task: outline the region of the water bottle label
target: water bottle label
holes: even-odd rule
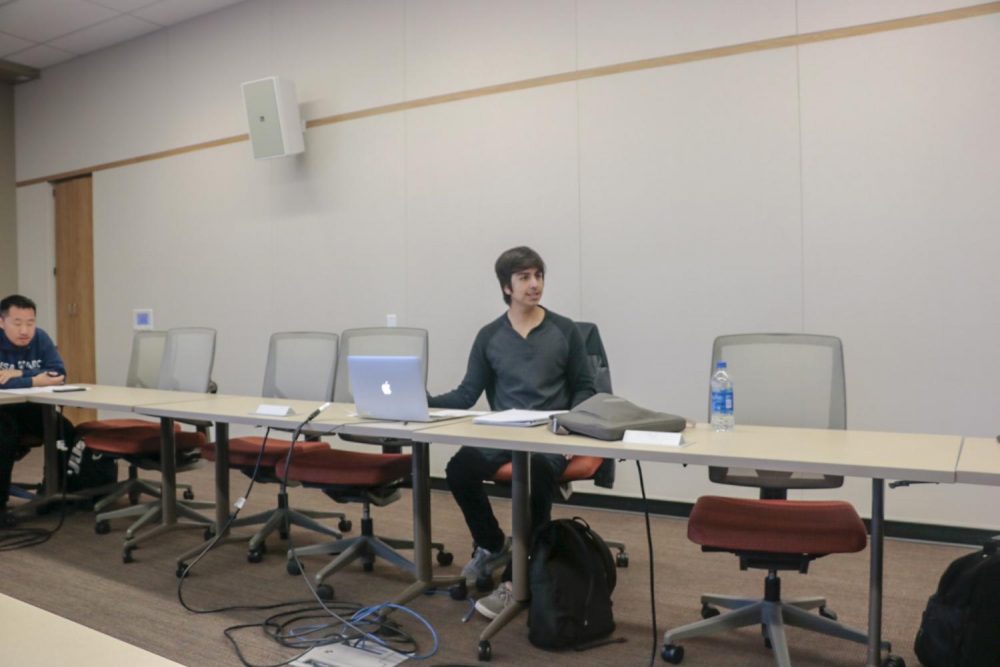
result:
[[[711,391],[711,411],[713,414],[718,413],[725,412],[727,403],[730,407],[732,404],[732,393],[722,391]],[[727,399],[727,394],[728,393],[728,402]]]
[[[733,414],[734,407],[733,400],[733,394],[732,390],[726,390],[722,392],[724,396],[724,407],[723,411],[727,414]]]

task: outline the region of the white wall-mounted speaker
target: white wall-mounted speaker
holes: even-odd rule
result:
[[[294,82],[280,77],[268,77],[241,84],[254,158],[263,159],[288,156],[304,152],[304,133],[299,111]]]

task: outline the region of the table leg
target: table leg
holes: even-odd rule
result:
[[[163,534],[179,529],[202,528],[206,525],[202,522],[183,523],[178,521],[178,509],[176,495],[176,448],[173,418],[162,417],[160,421],[161,461],[161,524],[142,533],[126,539],[123,545],[123,561],[127,563],[132,561],[131,552],[141,543]],[[190,518],[201,516],[191,512],[183,513]]]
[[[512,544],[511,559],[514,602],[489,623],[479,636],[481,656],[484,650],[484,645],[516,616],[527,607],[530,600],[530,593],[528,579],[528,554],[531,527],[529,486],[530,472],[530,455],[526,452],[513,451],[512,456],[512,473],[511,486],[512,508]]]
[[[870,567],[868,632],[867,667],[879,667],[881,663],[881,633],[883,569],[884,511],[884,479],[872,479],[872,499],[870,529]]]
[[[63,499],[59,483],[60,477],[58,447],[58,415],[56,406],[45,404],[42,406],[43,446],[43,487],[36,497],[30,501],[12,508],[17,514],[32,514],[45,507]],[[84,495],[73,493],[66,493],[65,499],[70,500],[83,499]]]
[[[431,511],[429,463],[429,443],[413,441],[412,446],[412,495],[414,532],[413,536],[414,548],[414,568],[416,580],[392,601],[397,604],[405,604],[429,589],[446,587],[464,580],[462,576],[433,576],[431,558]]]

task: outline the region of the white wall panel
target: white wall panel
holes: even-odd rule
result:
[[[327,0],[299,0],[293,3],[285,2],[275,6],[271,38],[275,46],[272,59],[273,73],[295,79],[303,118],[312,119],[359,109],[376,107],[400,101],[404,93],[405,45],[404,36],[405,2],[401,0],[334,2]]]
[[[171,103],[165,111],[170,114],[162,131],[167,135],[174,146],[191,144],[248,132],[240,83],[273,75],[275,64],[272,55],[277,46],[272,35],[271,3],[261,0],[240,4],[167,29],[167,79],[161,83],[167,88]]]
[[[795,34],[795,0],[759,0],[750,4],[739,0],[621,0],[614,2],[603,0],[578,0],[579,65],[581,69],[742,43]]]
[[[574,11],[575,3],[571,0],[550,0],[546,2],[531,0],[510,0],[500,3],[489,0],[423,0],[406,3],[406,99],[412,99],[573,70],[576,66]]]
[[[997,432],[996,409],[1000,396],[992,379],[1000,375],[1000,359],[993,351],[1000,336],[1000,324],[991,305],[1000,302],[1000,274],[994,250],[1000,246],[1000,195],[994,180],[1000,168],[1000,132],[994,111],[1000,107],[1000,87],[991,64],[1000,61],[1000,18],[993,17],[968,23],[953,23],[802,48],[804,190],[806,327],[836,333],[844,338],[848,387],[849,423],[852,427],[881,430],[992,435]],[[899,490],[889,495],[891,516],[912,521],[966,525],[995,525],[1000,489],[947,485]]]
[[[833,2],[826,0],[796,0],[799,33],[804,33],[889,20],[925,14],[984,3],[980,0],[840,0]]]
[[[464,373],[469,349],[478,329],[501,314],[506,307],[493,268],[498,254],[511,247],[528,244],[546,260],[548,273],[543,303],[558,313],[577,318],[580,307],[576,101],[575,85],[569,84],[414,110],[407,113],[407,266],[410,318],[431,330],[433,364],[429,381],[432,393],[449,390],[458,384]]]
[[[616,389],[646,404],[704,420],[711,342],[716,335],[746,331],[802,330],[798,143],[794,53],[782,51],[700,63],[685,68],[668,68],[581,83],[581,243],[583,250],[583,317],[600,323],[611,358]]]
[[[268,260],[263,270],[274,290],[274,302],[268,305],[266,327],[319,329],[338,332],[351,327],[384,325],[386,312],[398,313],[401,326],[412,324],[407,316],[406,223],[403,213],[403,117],[398,114],[364,119],[351,124],[326,126],[310,133],[310,150],[295,160],[277,160],[253,166],[270,172],[267,185],[270,195],[267,214],[272,233],[266,252]]]
[[[223,393],[258,393],[262,377],[267,341],[273,326],[269,313],[274,300],[271,277],[267,269],[273,228],[268,215],[266,173],[255,172],[256,163],[245,154],[245,145],[231,145],[212,151],[204,151],[96,174],[94,196],[95,291],[99,382],[120,383],[125,376],[130,346],[132,308],[153,307],[156,327],[205,326],[218,329],[214,376]]]

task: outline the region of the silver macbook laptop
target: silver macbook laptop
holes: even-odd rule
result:
[[[348,361],[349,378],[357,412],[361,417],[388,420],[426,422],[436,420],[429,414],[424,377],[420,358],[415,356],[373,356],[349,355]]]

